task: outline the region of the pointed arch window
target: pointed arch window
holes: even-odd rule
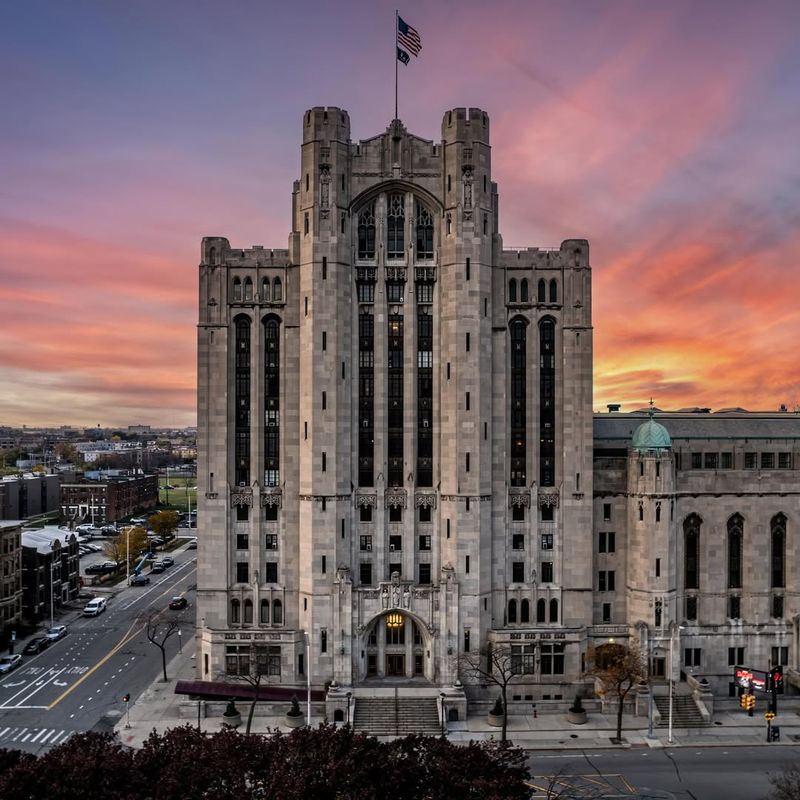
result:
[[[728,531],[728,588],[742,588],[742,562],[743,540],[743,517],[739,514],[734,514],[728,521],[727,527]]]
[[[526,369],[527,365],[526,348],[527,324],[525,320],[519,317],[512,320],[510,327],[511,350],[510,359],[510,413],[511,417],[510,434],[510,473],[511,485],[521,487],[526,485],[527,444],[526,425],[526,403],[527,399],[526,380]]]
[[[253,283],[250,278],[246,278],[244,282],[244,292],[243,297],[244,301],[248,302],[252,302],[253,298]]]
[[[701,521],[700,516],[692,514],[684,521],[684,589],[699,589],[699,556]]]
[[[253,620],[253,604],[252,600],[248,598],[244,602],[244,624],[252,624]]]
[[[231,623],[236,624],[240,623],[240,611],[241,607],[239,599],[235,598],[230,601],[230,607]]]
[[[264,338],[264,410],[265,417],[264,440],[264,486],[275,487],[279,485],[280,471],[280,326],[277,318],[271,315],[263,322]]]
[[[555,435],[556,425],[555,392],[556,377],[555,364],[555,323],[553,319],[547,318],[540,323],[540,376],[540,486],[555,486],[555,454],[556,450]]]
[[[517,303],[517,280],[513,278],[509,280],[508,289],[508,299],[509,303]]]
[[[554,598],[550,600],[549,607],[549,623],[558,623],[558,619],[559,605],[557,599]]]
[[[537,601],[536,614],[536,618],[537,623],[544,623],[546,620],[546,602],[542,597]]]
[[[785,588],[785,557],[786,525],[787,519],[784,514],[780,513],[771,518],[771,584],[772,588]]]
[[[520,623],[529,623],[530,619],[530,603],[528,599],[522,599],[520,606]]]
[[[510,599],[508,605],[508,624],[516,624],[517,620],[517,601],[514,599]]]
[[[405,203],[404,195],[399,193],[389,194],[387,201],[387,259],[399,259],[404,257]]]
[[[260,603],[260,623],[265,624],[269,624],[269,617],[270,605],[268,600],[262,599]]]
[[[433,217],[430,211],[423,205],[417,201],[415,204],[416,228],[416,255],[417,259],[429,259],[433,258]]]
[[[276,277],[273,282],[273,302],[278,303],[283,301],[282,283],[280,278]]]
[[[250,383],[251,378],[250,363],[250,319],[241,315],[235,319],[235,350],[234,423],[235,478],[238,485],[247,485],[250,481]]]
[[[520,303],[529,303],[529,296],[528,279],[522,279],[520,285]]]
[[[233,302],[242,302],[242,285],[241,281],[238,277],[233,279]]]
[[[546,283],[544,279],[539,279],[537,286],[537,300],[540,304],[546,302]]]
[[[280,599],[275,599],[273,602],[273,609],[272,620],[273,624],[280,625],[283,621],[282,607],[282,603]]]
[[[358,215],[357,233],[358,235],[358,259],[375,259],[375,204],[374,202],[361,209]]]
[[[263,278],[261,284],[261,298],[262,302],[270,302],[271,293],[270,292],[270,282],[269,278]]]
[[[556,279],[551,279],[549,286],[549,303],[558,303],[558,287]]]

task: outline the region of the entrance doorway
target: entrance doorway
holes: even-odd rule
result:
[[[386,655],[386,675],[400,677],[405,676],[405,658],[404,654],[388,653]]]

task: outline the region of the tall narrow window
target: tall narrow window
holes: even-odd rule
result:
[[[517,601],[514,599],[510,599],[508,605],[508,624],[515,624],[517,621]]]
[[[742,560],[743,538],[743,517],[739,514],[734,514],[728,521],[728,588],[741,588],[742,584]]]
[[[517,280],[513,278],[509,280],[508,289],[508,299],[509,303],[517,303]]]
[[[403,373],[403,314],[390,314],[388,320],[388,345],[387,394],[388,408],[387,425],[388,485],[392,487],[402,486],[403,482]]]
[[[265,422],[264,445],[264,486],[275,487],[279,486],[280,468],[280,326],[277,318],[269,315],[264,322],[264,348],[265,352],[264,371],[264,404]]]
[[[530,623],[530,601],[527,599],[523,599],[520,604],[520,623]]]
[[[546,602],[542,597],[537,601],[536,612],[537,623],[544,623],[546,620]]]
[[[537,286],[537,300],[540,304],[546,302],[546,283],[544,279],[539,279]]]
[[[418,303],[417,330],[417,460],[416,482],[418,486],[429,487],[433,486],[432,465],[432,438],[433,370],[433,328],[432,305]],[[418,284],[417,298],[424,296],[418,289],[426,284]]]
[[[250,481],[250,386],[251,374],[250,355],[251,351],[250,320],[246,317],[238,317],[235,322],[235,470],[236,481],[238,485],[248,485]]]
[[[252,302],[253,298],[253,285],[252,281],[249,277],[244,280],[244,301],[248,302]]]
[[[554,598],[550,600],[549,607],[549,623],[558,623],[558,600]]]
[[[415,205],[416,227],[416,255],[417,259],[429,259],[433,258],[433,218],[431,212],[423,205],[416,201]]]
[[[374,473],[374,316],[368,313],[366,308],[359,315],[359,449],[358,453],[359,463],[359,486],[373,487]]]
[[[373,202],[362,209],[358,215],[358,224],[357,228],[358,238],[358,259],[375,259],[375,204]]]
[[[512,486],[522,487],[526,485],[526,347],[527,323],[523,318],[516,318],[511,322],[510,331],[511,345],[510,364],[511,370],[510,413],[511,419],[510,434],[511,438],[510,457],[510,478]]]
[[[405,222],[404,195],[398,193],[389,195],[387,199],[387,258],[392,259],[403,258],[404,254],[404,236]]]
[[[555,322],[550,318],[545,318],[540,324],[540,486],[555,486],[555,431],[556,427],[555,406]]]
[[[273,282],[273,302],[279,303],[283,301],[282,284],[281,279],[276,277]]]
[[[520,283],[520,303],[529,303],[529,296],[528,279],[522,279]]]
[[[781,512],[772,518],[771,523],[771,584],[772,588],[781,588],[785,587],[785,555],[786,525],[787,519]]]
[[[558,303],[558,287],[556,279],[551,279],[549,286],[549,303]]]
[[[692,514],[684,521],[684,589],[699,589],[699,553],[701,518],[696,514]]]
[[[233,282],[233,302],[242,302],[242,284],[240,278],[235,278]]]
[[[271,295],[270,288],[270,282],[269,278],[263,278],[261,284],[261,302],[270,302]]]

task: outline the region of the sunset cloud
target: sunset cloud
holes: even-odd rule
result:
[[[800,336],[800,166],[796,143],[800,138],[800,56],[794,39],[800,26],[800,5],[789,0],[668,3],[509,0],[491,7],[475,2],[429,4],[411,0],[403,13],[422,34],[423,52],[400,75],[400,115],[411,132],[436,141],[445,109],[479,105],[492,119],[492,172],[501,196],[500,230],[508,246],[556,245],[569,236],[589,239],[593,272],[595,408],[617,401],[628,411],[654,398],[660,408],[698,406],[767,409],[800,402],[796,344]],[[354,141],[374,135],[390,122],[394,104],[393,7],[359,0],[345,14],[331,4],[281,5],[169,3],[132,5],[123,17],[112,7],[44,2],[9,9],[6,64],[0,83],[8,102],[0,137],[4,179],[0,187],[0,423],[194,424],[198,262],[202,235],[227,235],[234,246],[285,247],[290,228],[292,182],[299,174],[301,115],[305,108],[323,103],[349,109]]]

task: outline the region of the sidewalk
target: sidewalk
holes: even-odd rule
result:
[[[644,748],[755,745],[766,745],[766,724],[761,716],[748,717],[744,713],[723,711],[715,714],[715,722],[710,727],[673,730],[673,743],[669,745],[667,728],[654,728],[653,738],[648,738],[646,719],[626,715],[623,719],[623,745],[614,744],[611,740],[616,734],[616,716],[590,712],[586,725],[570,725],[563,714],[517,715],[508,718],[508,739],[516,745],[528,749],[589,749],[631,747]],[[186,699],[173,693],[177,680],[194,680],[194,642],[190,640],[168,664],[169,681],[165,682],[159,677],[142,694],[130,708],[130,729],[123,715],[116,724],[115,731],[124,745],[139,747],[154,729],[161,733],[170,728],[185,725],[198,726],[198,719],[185,704],[181,716],[181,705]],[[454,743],[465,743],[471,740],[500,740],[501,730],[488,725],[485,715],[475,715],[462,722],[448,722],[448,736]],[[800,735],[800,716],[794,711],[786,711],[774,721],[781,726],[781,744],[792,744],[794,735]],[[263,734],[276,729],[288,732],[282,717],[255,715],[251,732]],[[199,719],[201,730],[212,733],[221,729],[221,720],[215,716]],[[247,713],[247,704],[239,704],[244,722],[239,730],[243,731]],[[316,717],[311,723],[316,724],[322,720]]]

